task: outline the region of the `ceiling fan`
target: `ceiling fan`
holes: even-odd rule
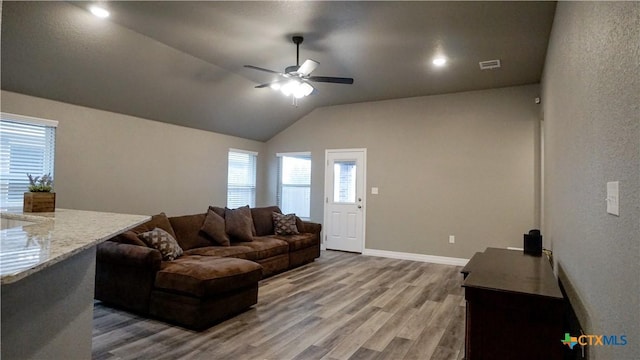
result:
[[[296,65],[289,66],[285,68],[284,72],[279,72],[251,65],[244,65],[244,67],[265,72],[276,74],[282,78],[268,83],[260,84],[254,88],[264,88],[269,87],[276,90],[280,90],[286,97],[291,95],[296,99],[301,98],[319,92],[309,82],[319,82],[343,84],[353,84],[354,80],[353,78],[319,76],[310,75],[320,64],[316,61],[308,59],[301,65],[299,63],[299,47],[303,40],[303,36],[293,36],[292,40],[296,45]]]

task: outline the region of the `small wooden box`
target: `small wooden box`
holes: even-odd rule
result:
[[[23,212],[55,212],[55,204],[56,194],[52,192],[24,192]]]

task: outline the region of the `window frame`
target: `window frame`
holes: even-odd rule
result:
[[[301,214],[295,214],[303,220],[310,220],[311,204],[311,194],[312,172],[312,155],[310,151],[305,152],[295,152],[277,153],[276,156],[278,160],[277,171],[277,178],[276,201],[279,208],[285,213],[292,212],[287,209],[285,209],[282,202],[283,198],[283,188],[285,184],[283,184],[283,161],[285,157],[308,159],[310,163],[309,168],[309,182],[307,185],[293,184],[286,184],[286,186],[290,187],[309,188],[309,199],[307,212],[309,216],[301,216]]]
[[[228,167],[227,170],[227,207],[232,208],[241,207],[247,205],[252,208],[256,206],[256,201],[257,193],[256,195],[257,183],[257,174],[258,152],[233,148],[229,148],[227,156],[227,163]],[[250,181],[243,183],[231,184],[232,154],[245,155],[252,157],[252,161],[253,169],[250,169],[251,174],[249,176],[251,177]],[[232,195],[234,191],[240,192],[243,190],[249,189],[251,198],[248,204],[233,203],[232,201],[237,198]]]
[[[0,186],[0,208],[4,210],[15,208],[21,208],[23,204],[23,193],[28,191],[29,182],[27,176],[27,172],[37,177],[50,173],[55,181],[55,156],[58,121],[21,115],[4,112],[0,112],[0,136],[3,140],[0,146]],[[27,157],[14,154],[20,147],[27,148],[35,148],[42,147],[42,151],[36,150],[39,160],[24,160],[33,158],[33,153],[29,153]],[[14,162],[19,164],[20,172],[11,169]],[[17,148],[12,150],[13,145]]]

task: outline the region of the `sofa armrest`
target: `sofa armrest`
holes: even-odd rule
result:
[[[302,221],[302,229],[297,229],[301,232],[308,233],[320,234],[322,228],[321,224],[313,222],[307,221]]]
[[[148,268],[151,270],[159,271],[162,258],[161,253],[157,250],[152,248],[110,241],[107,241],[98,245],[96,256],[97,262],[108,263],[115,265],[122,265],[132,267]]]
[[[144,314],[148,313],[150,297],[154,284],[156,274],[161,264],[161,255],[158,250],[141,246],[114,242],[115,241],[106,241],[98,246],[96,255],[95,298],[102,301],[122,307],[126,309]]]

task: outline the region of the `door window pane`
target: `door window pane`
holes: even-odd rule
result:
[[[341,160],[334,162],[334,203],[356,203],[356,160]]]

